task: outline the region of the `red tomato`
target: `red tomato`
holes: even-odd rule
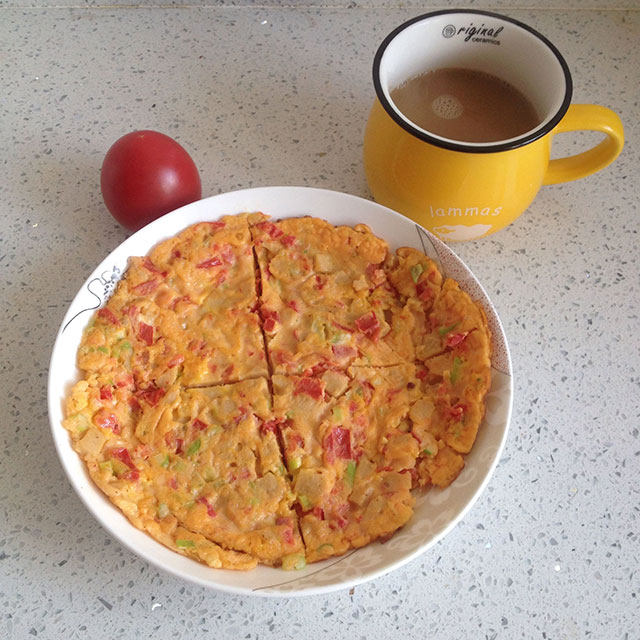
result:
[[[101,170],[101,189],[106,206],[116,220],[129,229],[135,231],[168,212],[201,198],[201,181],[195,164],[184,148],[171,138],[159,132],[144,130],[130,133],[117,140],[107,152]]]

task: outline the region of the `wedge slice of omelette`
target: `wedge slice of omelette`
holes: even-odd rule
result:
[[[165,389],[179,377],[182,385],[211,385],[267,375],[267,365],[256,294],[253,251],[246,216],[231,216],[214,223],[200,223],[159,244],[144,258],[131,258],[128,270],[104,308],[98,311],[81,345],[78,362],[79,368],[86,373],[121,369],[134,376],[138,389],[145,385]]]
[[[351,367],[347,374],[325,372],[320,378],[274,376],[274,411],[278,417],[283,441],[285,458],[291,475],[301,517],[301,528],[309,562],[343,553],[348,549],[362,546],[378,538],[385,538],[407,522],[411,515],[414,499],[411,493],[412,473],[418,454],[418,446],[411,434],[407,418],[411,394],[415,388],[413,365],[406,364],[383,368]],[[338,382],[332,378],[339,375],[346,378]]]
[[[317,218],[292,218],[276,222],[256,217],[252,219],[251,229],[261,278],[261,313],[273,370],[277,373],[300,375],[330,368],[346,369],[351,364],[387,366],[413,359],[413,344],[408,338],[408,317],[387,278],[384,267],[389,252],[387,243],[373,235],[366,225],[335,227]]]
[[[195,556],[204,548],[203,561],[212,553],[212,544],[202,545],[203,540],[247,556],[231,556],[232,563],[220,552],[214,561],[233,569],[241,557],[243,564],[279,564],[287,555],[303,553],[296,513],[292,508],[294,498],[285,471],[275,433],[263,425],[271,415],[271,400],[266,379],[259,378],[233,384],[201,389],[172,386],[155,406],[142,409],[136,420],[118,413],[118,400],[106,401],[100,398],[99,381],[91,379],[87,384],[78,383],[69,401],[68,411],[76,417],[67,420],[65,426],[71,430],[75,448],[86,460],[93,480],[120,507],[133,523],[148,531],[161,541]],[[106,410],[116,415],[109,428],[94,418]],[[78,415],[84,416],[78,427]]]

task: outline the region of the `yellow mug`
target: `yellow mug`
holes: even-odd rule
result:
[[[368,184],[375,200],[408,216],[444,240],[459,241],[476,239],[498,231],[510,223],[528,207],[542,185],[578,179],[604,168],[618,156],[624,144],[623,126],[618,116],[610,109],[594,105],[571,105],[572,81],[566,62],[553,44],[529,26],[495,13],[473,10],[443,10],[419,16],[401,25],[388,35],[376,53],[373,66],[374,84],[377,96],[367,123],[364,141],[364,164]],[[441,68],[461,68],[485,72],[505,80],[529,99],[539,117],[539,124],[519,137],[493,142],[473,143],[444,138],[416,125],[398,110],[390,95],[392,90],[420,73]],[[605,134],[604,140],[588,151],[564,158],[549,159],[553,135],[573,130],[593,130]]]

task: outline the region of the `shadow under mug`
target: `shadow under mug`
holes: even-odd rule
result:
[[[364,164],[368,184],[376,201],[404,214],[447,241],[471,240],[491,234],[508,225],[528,207],[542,185],[578,179],[604,168],[618,156],[624,144],[623,127],[619,117],[610,109],[594,105],[571,105],[572,79],[566,62],[551,42],[527,25],[494,13],[472,10],[444,10],[419,16],[399,26],[381,44],[375,56],[373,68],[374,84],[377,95],[366,126],[364,142]],[[528,98],[539,116],[539,124],[533,129],[515,138],[493,142],[473,143],[444,138],[419,127],[403,115],[394,104],[390,92],[409,79],[427,71],[441,68],[463,68],[488,73],[508,82]],[[602,142],[585,152],[564,158],[550,159],[551,143],[554,134],[577,130],[592,130],[606,134]]]

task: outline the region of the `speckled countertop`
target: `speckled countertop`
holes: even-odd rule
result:
[[[582,181],[544,188],[528,211],[511,227],[485,240],[454,246],[484,285],[502,318],[510,342],[516,375],[513,419],[506,449],[489,486],[462,522],[425,555],[383,578],[332,595],[280,600],[240,597],[208,591],[160,572],[129,552],[96,523],[71,488],[55,455],[46,412],[46,375],[52,344],[66,307],[92,268],[128,235],[106,212],[99,193],[99,168],[106,149],[119,135],[136,128],[156,128],[181,140],[201,170],[205,195],[251,186],[275,184],[311,185],[367,196],[360,156],[363,127],[373,93],[369,70],[377,44],[394,26],[436,4],[411,1],[390,9],[385,1],[278,4],[176,2],[173,6],[88,2],[0,0],[0,638],[310,638],[627,639],[640,639],[640,440],[639,239],[640,157],[639,148],[640,14],[636,0],[607,0],[587,9],[580,0],[552,3],[498,2],[486,6],[531,24],[558,45],[574,74],[574,101],[601,103],[618,111],[626,127],[627,144],[616,164]],[[559,150],[579,150],[593,139],[576,134],[559,143]]]

